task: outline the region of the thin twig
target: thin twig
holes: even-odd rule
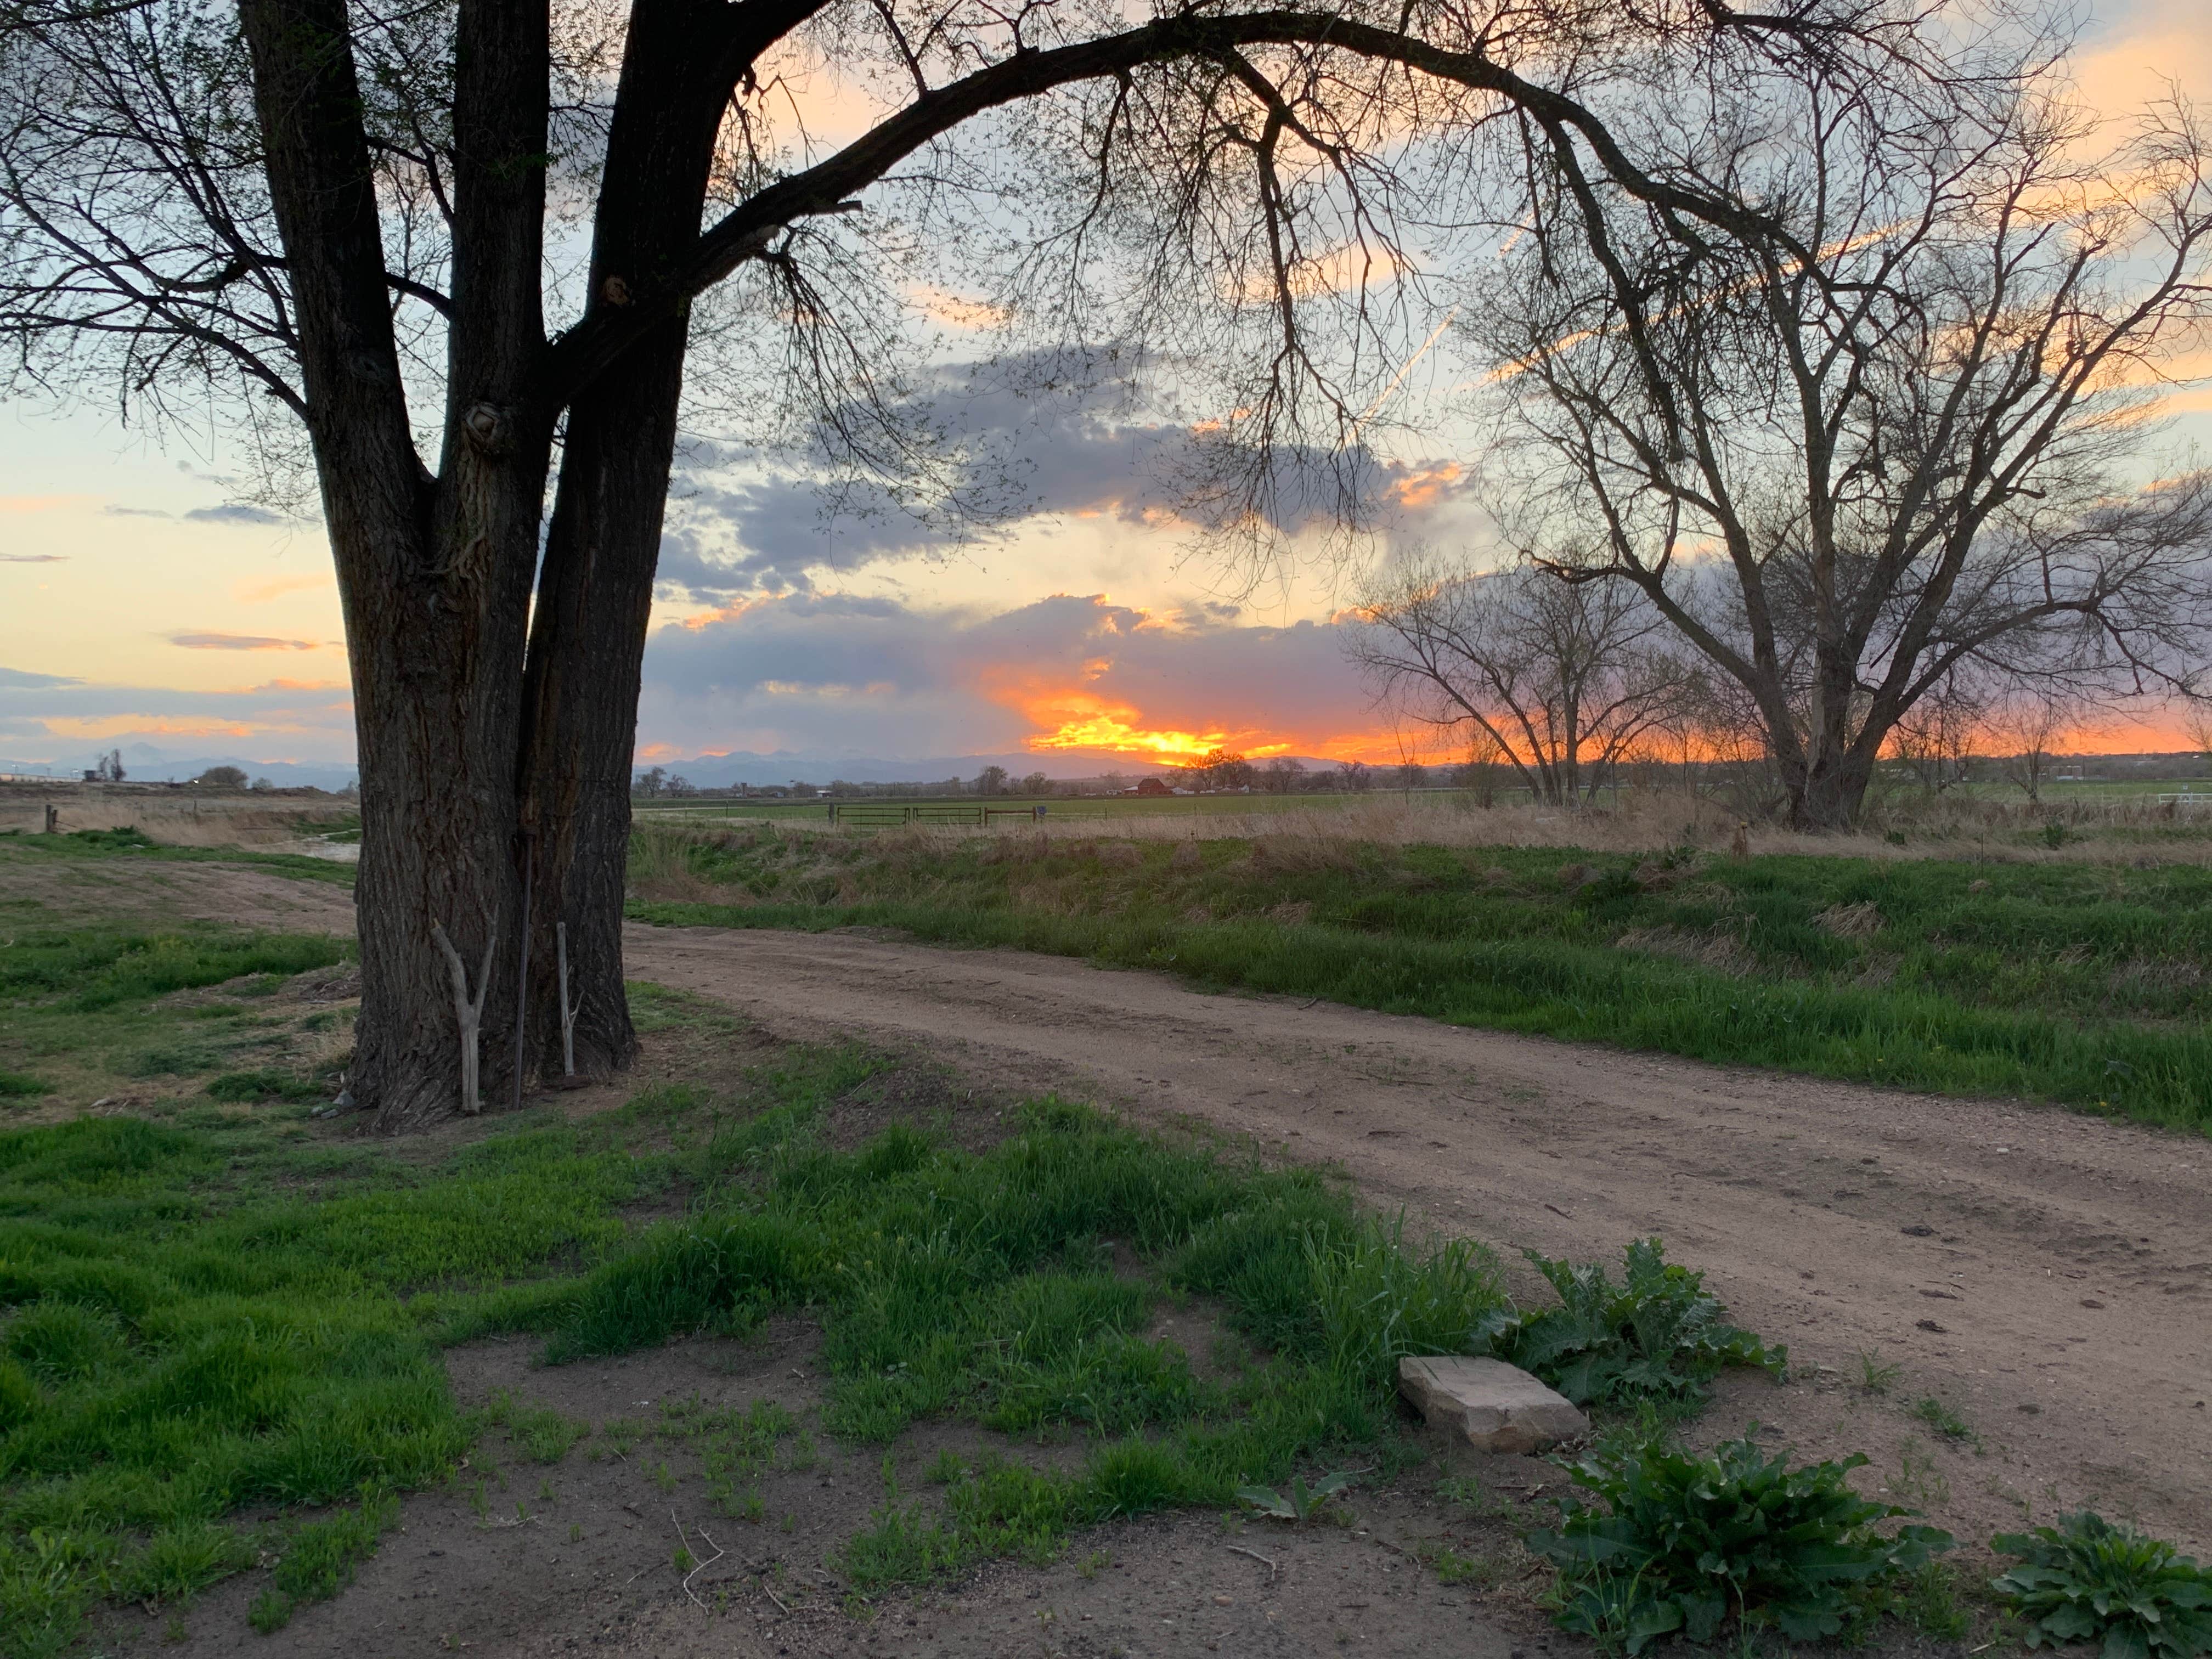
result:
[[[726,1553],[720,1547],[714,1545],[714,1541],[702,1527],[701,1536],[717,1550],[715,1556],[696,1563],[682,1580],[681,1587],[688,1596],[705,1611],[706,1605],[690,1588],[691,1579],[706,1566],[721,1559]],[[670,1514],[679,1536],[679,1542],[687,1555],[693,1553],[672,1505]]]
[[[787,1617],[790,1613],[790,1609],[775,1594],[774,1590],[763,1581],[760,1587],[771,1601]]]
[[[1243,1555],[1266,1565],[1269,1568],[1271,1585],[1278,1573],[1279,1570],[1274,1560],[1247,1547],[1237,1546],[1226,1546],[1231,1552]]]

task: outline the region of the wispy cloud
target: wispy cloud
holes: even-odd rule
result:
[[[47,554],[34,555],[0,555],[0,562],[21,564],[45,564],[67,562],[67,556]]]
[[[251,605],[268,603],[290,594],[317,590],[331,585],[332,577],[325,574],[293,574],[252,580],[240,580],[232,588],[233,596],[240,604]]]
[[[282,650],[307,651],[319,648],[319,642],[267,636],[240,635],[210,631],[178,632],[167,636],[170,643],[183,648],[196,650],[261,651]]]
[[[215,690],[110,684],[0,667],[0,744],[29,743],[49,753],[52,744],[185,738],[249,740],[268,755],[273,744],[293,752],[343,761],[353,751],[352,698],[345,681],[276,678],[250,686]]]
[[[185,520],[191,522],[248,526],[278,526],[293,522],[287,516],[267,507],[250,503],[231,502],[211,507],[190,509],[183,514]]]

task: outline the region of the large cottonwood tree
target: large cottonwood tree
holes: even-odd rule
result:
[[[896,465],[899,440],[870,447],[869,353],[848,333],[821,275],[884,238],[958,220],[1008,238],[1007,292],[1073,332],[1187,322],[1185,367],[1209,351],[1236,410],[1200,490],[1217,522],[1262,521],[1301,454],[1340,468],[1372,389],[1392,368],[1369,288],[1343,268],[1403,269],[1392,226],[1514,219],[1528,185],[1572,156],[1677,226],[1759,228],[1727,188],[1616,144],[1607,122],[1684,76],[1750,85],[1783,63],[1845,83],[1903,70],[1918,48],[1919,15],[1876,0],[1805,0],[1748,15],[1706,0],[1164,4],[1149,16],[1107,4],[1004,7],[969,0],[635,0],[626,15],[551,0],[156,0],[112,5],[24,0],[0,29],[0,330],[14,347],[16,387],[108,399],[143,422],[211,416],[277,477],[311,465],[346,616],[363,793],[359,919],[364,992],[352,1085],[390,1130],[455,1110],[460,1075],[448,962],[483,1001],[485,1073],[495,1098],[553,1041],[552,927],[564,922],[584,1000],[578,1059],[592,1070],[623,1065],[635,1046],[622,992],[621,906],[637,687],[696,304],[732,278],[752,284],[750,312],[719,337],[720,362],[787,365],[858,454]],[[861,131],[833,149],[793,137],[787,72],[810,54],[866,108]]]

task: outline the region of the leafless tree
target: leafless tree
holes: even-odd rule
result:
[[[2061,690],[2045,684],[2029,684],[2012,687],[1996,704],[1988,722],[1990,744],[1998,753],[2000,767],[2006,780],[2020,788],[2032,805],[2040,805],[2040,789],[2050,780],[2059,740],[2080,728],[2085,710]]]
[[[1267,793],[1279,794],[1296,793],[1301,787],[1306,771],[1304,763],[1292,757],[1279,756],[1268,760],[1260,772],[1260,784]]]
[[[1889,751],[1926,793],[1941,794],[1970,780],[1976,746],[1989,712],[1989,700],[1954,673],[1933,686],[1899,716],[1890,734]]]
[[[525,1067],[562,1037],[554,935],[564,923],[583,1012],[572,1034],[585,1072],[626,1064],[636,1046],[622,987],[622,899],[636,699],[670,471],[694,337],[713,345],[718,405],[787,409],[827,470],[849,469],[926,507],[959,482],[896,408],[908,255],[988,276],[1020,337],[1069,352],[1106,341],[1127,362],[1165,361],[1221,418],[1196,434],[1185,505],[1224,534],[1264,535],[1358,511],[1372,459],[1360,436],[1425,299],[1401,225],[1447,241],[1455,228],[1526,217],[1522,202],[1568,155],[1684,228],[1754,234],[1761,211],[1663,149],[1639,155],[1614,136],[1684,78],[1743,96],[1796,64],[1850,97],[1889,76],[1939,84],[1945,31],[1905,0],[1813,0],[1750,10],[1681,0],[1519,6],[1499,0],[1328,0],[1308,8],[1201,0],[1152,11],[963,0],[444,0],[404,9],[334,0],[11,0],[0,33],[0,330],[18,389],[100,400],[154,430],[222,429],[277,493],[311,473],[331,543],[346,620],[362,774],[362,1007],[352,1087],[388,1130],[450,1113],[459,1083],[433,926],[475,955],[495,936],[531,971],[493,974],[481,1024],[517,1030]],[[866,130],[834,149],[806,132],[786,77],[812,64],[851,91]]]
[[[1682,660],[1657,647],[1668,641],[1664,618],[1629,585],[1571,582],[1531,564],[1480,574],[1431,554],[1412,557],[1377,577],[1357,609],[1358,625],[1346,633],[1346,648],[1376,691],[1393,707],[1461,742],[1475,733],[1515,772],[1536,800],[1575,806],[1640,740],[1684,708],[1696,678]]]
[[[1191,788],[1223,790],[1249,787],[1258,776],[1257,769],[1243,752],[1217,747],[1188,763],[1185,769]]]
[[[1541,560],[1576,580],[1635,589],[1755,708],[1791,822],[1825,830],[1854,817],[1883,750],[1946,685],[2031,684],[2101,703],[2203,689],[2212,624],[2212,473],[2185,471],[2143,485],[2144,418],[2176,360],[2212,319],[2212,190],[2206,133],[2185,106],[2152,109],[2115,137],[2045,90],[2024,70],[1936,117],[1909,100],[1837,97],[1814,82],[1729,110],[1688,88],[1668,113],[1683,168],[1767,205],[1784,233],[1747,239],[1721,232],[1688,249],[1672,225],[1566,158],[1549,204],[1590,232],[1515,247],[1462,314],[1493,362],[1517,532]]]
[[[2212,702],[2196,701],[2185,705],[2183,715],[2185,734],[2191,749],[2209,765],[2212,765]]]
[[[1498,743],[1479,726],[1468,734],[1467,758],[1453,769],[1455,785],[1470,793],[1477,805],[1486,809],[1496,805],[1499,792],[1498,775],[1504,764]]]

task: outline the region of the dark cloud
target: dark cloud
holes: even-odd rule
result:
[[[1363,726],[1367,701],[1330,625],[1241,626],[1200,606],[1167,620],[1093,596],[1058,595],[1002,613],[914,611],[892,599],[799,593],[753,601],[703,625],[665,627],[654,635],[647,658],[640,743],[681,750],[792,749],[883,756],[956,755],[1013,750],[1069,720],[1101,712],[1143,729],[1231,732],[1248,743],[1271,739],[1304,747]]]
[[[702,441],[678,459],[659,571],[665,592],[697,603],[719,603],[749,594],[808,593],[825,576],[846,576],[874,562],[994,538],[1020,522],[1069,514],[1108,515],[1133,529],[1175,514],[1204,476],[1207,462],[1191,426],[1133,404],[1122,383],[1104,376],[1067,376],[1059,358],[948,369],[927,393],[899,411],[917,433],[933,435],[939,489],[898,495],[876,483],[832,483],[820,465],[765,466],[755,453]],[[1439,470],[1406,467],[1364,454],[1287,449],[1279,456],[1269,495],[1275,529],[1291,534],[1321,520],[1337,503],[1329,481],[1352,477],[1377,501],[1405,514],[1428,512],[1450,488]],[[1404,486],[1414,478],[1437,481],[1412,492]]]
[[[110,504],[102,508],[105,514],[111,516],[146,518],[169,520],[175,516],[166,510]]]
[[[18,670],[0,666],[0,690],[45,690],[79,685],[83,683],[78,679]]]
[[[318,642],[265,636],[244,635],[210,631],[179,632],[167,636],[170,643],[182,648],[197,650],[259,651],[283,650],[305,651],[318,648]]]

